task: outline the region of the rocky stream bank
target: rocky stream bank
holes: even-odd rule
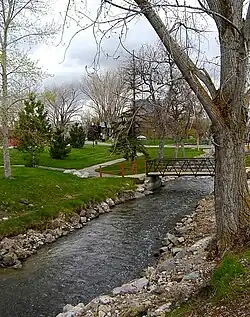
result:
[[[168,312],[181,302],[185,301],[192,295],[197,292],[208,283],[212,271],[217,263],[208,259],[208,253],[207,248],[211,241],[215,230],[215,222],[213,196],[209,197],[202,199],[193,214],[184,217],[181,222],[177,223],[173,232],[166,234],[162,247],[159,251],[159,260],[156,267],[149,267],[143,272],[142,277],[112,290],[112,294],[99,296],[91,301],[87,304],[80,303],[76,306],[66,305],[61,313],[56,317],[122,317],[149,316],[153,317],[160,316],[164,317],[166,312]]]
[[[114,199],[108,198],[104,201],[100,203],[90,204],[84,209],[80,209],[73,213],[68,217],[64,214],[60,214],[56,219],[51,220],[49,228],[43,231],[28,230],[25,234],[20,234],[16,236],[8,238],[6,237],[0,240],[0,268],[4,268],[11,267],[17,269],[22,268],[22,262],[31,255],[36,253],[38,249],[47,244],[50,244],[62,236],[64,236],[77,229],[80,229],[87,225],[90,221],[99,217],[100,215],[111,212],[113,207],[118,204],[124,203],[126,201],[143,197],[152,194],[153,192],[147,189],[147,183],[138,185],[135,190],[126,190],[116,195]]]

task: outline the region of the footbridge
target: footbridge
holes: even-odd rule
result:
[[[214,176],[215,172],[215,159],[211,157],[212,158],[172,158],[160,160],[146,160],[146,175],[149,176],[195,176],[195,177],[200,176]]]

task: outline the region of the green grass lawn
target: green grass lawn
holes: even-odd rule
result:
[[[128,175],[136,173],[140,174],[145,172],[145,156],[141,156],[136,159],[137,165],[137,172],[134,168],[130,161],[125,161],[121,163],[116,164],[105,167],[102,168],[103,173],[106,173],[114,175],[122,175],[121,169],[121,165],[123,166],[125,175]],[[189,158],[200,155],[205,152],[203,152],[203,150],[198,151],[197,149],[192,149],[189,148],[185,149],[186,158]],[[165,158],[170,158],[174,157],[174,148],[164,148],[164,154]],[[158,148],[147,148],[149,154],[151,159],[153,159],[157,157],[158,152]],[[179,148],[179,157],[181,157],[181,151]]]
[[[41,154],[40,161],[39,165],[45,166],[62,168],[71,169],[79,169],[83,168],[108,161],[122,157],[109,152],[110,147],[102,146],[98,146],[93,147],[92,145],[86,145],[81,149],[72,149],[68,157],[63,160],[58,160],[50,158],[48,150],[46,150]],[[24,154],[15,149],[10,149],[11,163],[12,165],[21,164],[25,164]],[[0,165],[3,165],[3,157],[2,150],[0,150]]]
[[[6,216],[11,218],[5,221],[0,222],[0,237],[21,233],[30,228],[39,228],[44,227],[48,224],[49,220],[57,216],[59,212],[69,214],[78,208],[92,202],[96,202],[101,201],[107,197],[112,197],[115,193],[119,192],[123,189],[133,188],[135,184],[131,180],[119,178],[99,178],[81,179],[69,174],[64,174],[61,172],[21,167],[19,168],[13,168],[13,173],[14,179],[7,180],[2,177],[0,179],[0,214],[1,218]],[[22,203],[23,200],[27,201],[27,204]]]

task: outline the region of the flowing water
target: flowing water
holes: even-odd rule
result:
[[[182,178],[168,182],[166,186],[153,195],[116,206],[111,213],[103,215],[89,223],[86,227],[60,239],[55,243],[45,247],[26,261],[23,270],[0,270],[0,317],[49,317],[57,315],[67,303],[76,304],[80,302],[86,303],[93,298],[103,293],[107,293],[113,288],[140,276],[143,269],[156,263],[154,255],[161,245],[161,240],[167,232],[173,228],[175,223],[185,215],[192,212],[201,198],[211,192],[213,187],[213,182],[211,178]]]

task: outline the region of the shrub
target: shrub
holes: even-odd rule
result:
[[[75,123],[71,128],[69,132],[70,136],[69,141],[72,147],[75,148],[81,148],[83,147],[85,143],[85,139],[86,135],[84,129],[79,123]]]
[[[60,129],[55,129],[57,130],[53,132],[50,147],[50,154],[51,158],[56,159],[63,159],[68,156],[71,150],[71,149],[68,145],[69,141],[68,138],[65,137],[64,131]]]

